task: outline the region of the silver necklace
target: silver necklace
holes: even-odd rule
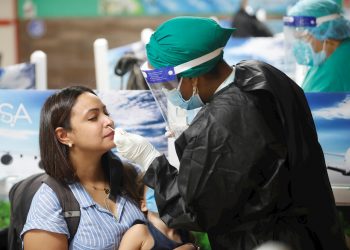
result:
[[[112,210],[109,206],[108,201],[109,194],[110,193],[106,194],[104,201],[105,206],[107,210],[111,213],[115,221],[118,222],[117,213],[117,211],[113,212]]]
[[[92,188],[96,191],[104,191],[107,196],[109,195],[110,191],[111,190],[107,187],[101,188],[95,187],[97,186],[92,186]]]
[[[83,184],[84,187],[88,187],[91,188],[96,191],[103,191],[105,192],[104,205],[106,209],[110,212],[115,220],[116,221],[118,221],[116,212],[113,212],[108,203],[108,199],[110,192],[110,187],[109,189],[106,185],[104,188],[100,188],[93,185],[92,186],[88,186]]]

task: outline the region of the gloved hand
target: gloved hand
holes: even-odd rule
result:
[[[170,138],[175,137],[175,133],[167,126],[165,127],[166,131],[164,135],[166,136],[164,137]]]
[[[115,131],[114,141],[116,145],[118,152],[125,158],[139,165],[146,171],[151,164],[155,158],[161,155],[154,147],[154,146],[150,143],[143,137],[135,134],[129,133],[119,128],[118,127]]]

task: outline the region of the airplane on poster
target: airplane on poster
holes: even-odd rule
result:
[[[0,151],[0,200],[8,198],[8,193],[11,187],[17,182],[33,174],[43,172],[43,171],[40,167],[40,156],[36,154],[30,153],[17,152],[9,151]]]
[[[335,157],[341,159],[343,159],[343,164],[339,164],[339,165],[332,163],[327,164],[327,169],[335,171],[340,173],[345,176],[350,176],[350,149],[349,147],[345,153],[345,154],[330,153],[326,152],[324,153],[326,157],[329,156]],[[340,165],[342,166],[339,166]]]

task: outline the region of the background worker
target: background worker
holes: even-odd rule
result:
[[[286,42],[289,43],[298,64],[305,65],[309,67],[306,75],[303,81],[302,86],[305,92],[329,92],[350,91],[350,65],[349,61],[350,49],[350,22],[342,14],[341,6],[337,4],[332,0],[300,0],[288,12],[288,16],[284,18],[284,22],[286,38]]]

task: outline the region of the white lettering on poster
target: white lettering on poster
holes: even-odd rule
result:
[[[20,120],[27,122],[32,125],[32,120],[24,105],[21,102],[18,107],[16,107],[9,103],[0,103],[0,122],[7,124],[8,124],[13,127]]]

